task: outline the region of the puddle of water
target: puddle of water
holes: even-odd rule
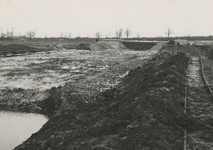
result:
[[[31,135],[32,134],[36,132],[47,122],[48,118],[44,116],[39,114],[27,113],[20,113],[14,112],[0,111],[0,149],[3,150],[11,150],[29,138]]]

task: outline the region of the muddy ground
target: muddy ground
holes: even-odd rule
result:
[[[132,149],[155,150],[182,150],[183,146],[184,128],[188,131],[199,131],[199,129],[208,129],[204,132],[212,131],[212,121],[202,122],[197,118],[185,113],[184,103],[186,80],[186,72],[190,56],[202,56],[205,63],[205,73],[211,83],[211,65],[212,61],[207,52],[197,48],[189,46],[165,46],[160,51],[156,50],[142,51],[117,50],[93,51],[69,51],[53,52],[25,57],[15,60],[6,60],[11,58],[6,58],[0,63],[12,62],[7,66],[1,65],[5,72],[1,75],[1,82],[6,86],[1,86],[1,104],[12,110],[33,111],[47,114],[51,117],[47,123],[36,133],[31,136],[28,140],[14,149],[19,150],[34,149],[53,150],[69,149],[82,150],[127,150]],[[63,82],[62,77],[67,82]],[[23,82],[27,79],[27,83]],[[193,97],[199,96],[195,94]],[[39,94],[41,98],[39,101]],[[209,137],[213,136],[208,134]]]
[[[57,87],[67,84],[71,85],[76,92],[81,93],[81,98],[94,96],[95,97],[98,93],[118,84],[120,79],[131,69],[135,68],[142,65],[151,57],[158,52],[158,50],[154,50],[143,52],[137,52],[129,50],[115,49],[111,50],[109,49],[104,51],[74,50],[70,50],[52,49],[52,51],[44,51],[31,54],[26,54],[14,57],[1,57],[0,62],[0,70],[1,68],[0,77],[0,105],[1,109],[22,111],[44,113],[50,115],[52,114],[54,109],[52,105],[53,102],[49,103],[48,99]],[[47,104],[42,102],[47,100]]]
[[[183,53],[171,52],[166,51],[155,57],[144,66],[131,71],[122,80],[117,86],[97,95],[94,100],[90,98],[82,99],[79,93],[73,94],[72,87],[68,84],[60,89],[56,95],[61,94],[58,98],[58,104],[61,106],[60,113],[58,111],[43,127],[38,133],[32,135],[31,138],[15,149],[77,149],[81,150],[85,149],[145,149],[163,149],[161,150],[181,149],[183,145],[183,128],[188,127],[187,123],[189,119],[182,119],[188,117],[184,115],[183,101],[184,97],[185,71],[186,71],[188,58]]]
[[[211,125],[201,122],[192,116],[184,114],[184,104],[186,75],[186,71],[190,55],[198,55],[200,51],[192,47],[173,47],[173,51],[171,47],[164,50],[146,63],[146,64],[131,70],[117,85],[101,93],[94,97],[83,97],[80,92],[75,91],[72,84],[67,84],[61,88],[57,88],[52,98],[53,99],[57,96],[55,105],[56,111],[49,121],[44,125],[40,131],[33,135],[25,142],[15,149],[73,149],[86,150],[91,149],[95,150],[142,149],[151,150],[155,149],[162,150],[178,150],[183,149],[183,144],[184,128],[191,131]],[[192,48],[195,50],[191,52]]]

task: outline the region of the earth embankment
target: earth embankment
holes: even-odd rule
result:
[[[183,53],[171,51],[164,51],[150,60],[143,67],[139,67],[129,72],[116,87],[109,89],[93,98],[81,98],[76,95],[71,95],[74,91],[70,84],[60,89],[57,89],[55,93],[59,92],[61,96],[58,99],[61,110],[57,113],[43,126],[41,130],[34,134],[26,141],[14,150],[35,149],[61,149],[86,150],[90,149],[97,150],[101,149],[106,150],[110,149],[113,150],[146,149],[171,150],[182,149],[183,145],[183,128],[192,129],[200,125],[199,122],[184,114],[185,79],[185,72],[187,68],[189,57]]]
[[[91,44],[86,43],[83,43],[78,46],[77,49],[85,49],[93,51],[99,51],[109,49],[128,49],[140,51],[152,49],[153,50],[159,50],[163,47],[164,43],[162,42],[141,42],[123,41],[100,41],[99,42],[89,43]]]
[[[76,49],[83,50],[91,50],[90,47],[90,43],[83,43],[79,44],[76,48]]]
[[[90,47],[90,50],[95,51],[99,50],[114,49],[126,49],[126,48],[123,44],[122,42],[116,41],[107,41],[109,42],[103,41],[99,41],[101,42],[97,42],[91,43],[89,47]]]
[[[158,43],[156,42],[141,42],[127,41],[123,41],[122,44],[129,49],[141,51],[144,50],[149,50],[150,49]]]
[[[81,98],[94,96],[112,86],[116,85],[125,73],[131,69],[143,65],[150,57],[159,52],[155,50],[144,52],[139,52],[119,50],[112,50],[114,51],[108,50],[100,51],[78,50],[80,51],[72,50],[64,50],[60,51],[56,50],[42,53],[41,52],[30,55],[22,55],[14,57],[1,57],[0,62],[0,109],[4,110],[42,113],[46,115],[51,116],[58,107],[57,97],[60,93],[59,87],[63,87],[64,85],[69,84],[75,90],[70,93],[78,92],[79,93],[77,97],[81,97]],[[58,95],[55,94],[57,90]]]

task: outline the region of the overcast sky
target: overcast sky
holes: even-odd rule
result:
[[[104,38],[107,34],[109,37],[115,36],[115,31],[120,28],[124,29],[128,28],[132,30],[132,36],[136,36],[138,32],[143,37],[162,36],[166,36],[165,33],[168,27],[172,29],[173,33],[172,36],[180,36],[213,35],[213,0],[0,0],[0,27],[4,33],[5,32],[14,28],[14,32],[23,34],[30,30],[34,30],[35,28],[37,38],[39,36],[43,37],[46,35],[49,37],[54,36],[67,35],[71,33],[72,37],[80,36],[83,37],[89,36],[90,37],[94,37],[96,32],[101,32]]]

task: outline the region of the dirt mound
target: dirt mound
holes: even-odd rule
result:
[[[183,128],[188,128],[193,129],[197,122],[184,114],[184,110],[185,76],[185,72],[187,67],[188,59],[184,53],[177,53],[177,51],[165,51],[152,59],[142,68],[139,67],[134,70],[130,71],[128,75],[114,88],[101,93],[91,101],[91,99],[83,100],[76,95],[70,95],[72,88],[65,94],[60,94],[60,89],[53,92],[57,95],[63,95],[55,101],[57,108],[63,102],[68,108],[56,114],[44,125],[40,131],[34,134],[25,142],[16,148],[16,150],[27,149],[62,149],[85,150],[91,149],[96,150],[102,149],[107,150],[109,149],[114,150],[144,149],[172,150],[182,149],[183,145]]]
[[[137,42],[127,41],[123,41],[125,42],[121,42],[128,48],[134,50],[141,50],[139,51],[144,50],[149,50],[150,49],[158,43],[154,42]]]
[[[83,50],[90,50],[90,43],[82,43],[78,45],[76,49]]]
[[[121,42],[115,41],[111,41],[107,42],[105,41],[101,41],[103,42],[99,42],[91,43],[90,45],[90,49],[93,51],[103,50],[108,49],[126,49],[126,48]]]
[[[175,45],[175,41],[173,40],[168,40],[170,41],[166,44],[171,45]]]
[[[153,46],[150,50],[161,50],[165,44],[165,42],[158,42],[157,44]]]

